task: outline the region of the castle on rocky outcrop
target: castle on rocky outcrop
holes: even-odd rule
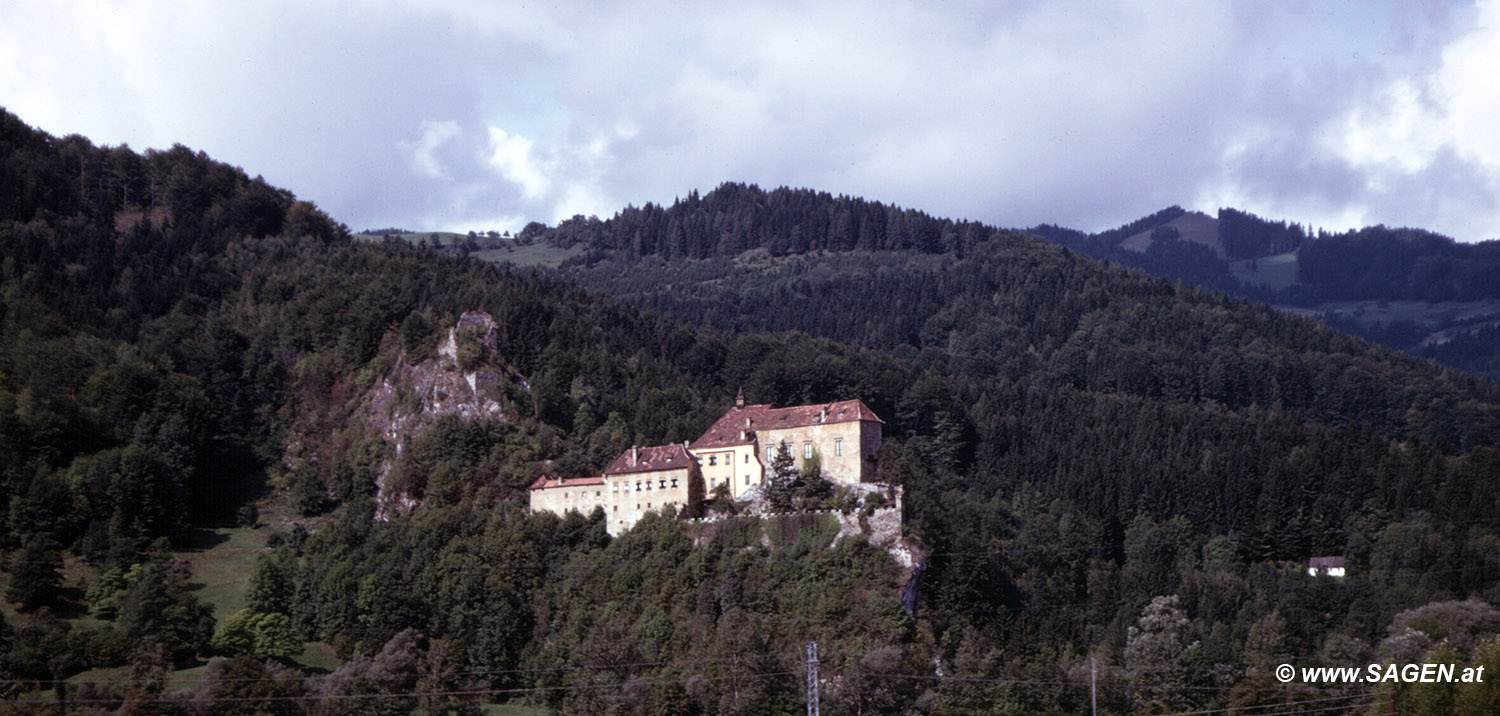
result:
[[[696,461],[708,492],[725,485],[730,496],[739,499],[763,485],[777,451],[783,444],[800,464],[817,461],[825,478],[839,485],[873,482],[876,474],[875,455],[881,444],[883,421],[859,399],[824,404],[774,408],[768,404],[746,406],[742,390],[734,406],[693,443],[631,448],[623,452],[600,476],[577,478],[542,477],[530,486],[530,505],[533,510],[548,510],[561,515],[572,509],[588,515],[596,506],[604,509],[609,533],[616,536],[630,529],[645,513],[671,506],[679,509],[687,503],[690,465]]]

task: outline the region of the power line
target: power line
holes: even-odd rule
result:
[[[1285,716],[1289,714],[1315,713],[1336,710],[1351,710],[1367,706],[1371,700],[1371,694],[1365,693],[1326,698],[1279,702],[1271,704],[1239,706],[1215,709],[1164,714],[1160,716],[1204,716],[1214,714],[1243,714],[1243,716]],[[1277,708],[1307,704],[1323,703],[1342,700],[1348,703],[1316,709],[1298,709],[1273,712],[1263,712],[1249,713],[1250,709]],[[1360,703],[1352,702],[1360,699]]]
[[[189,697],[178,699],[163,697],[135,698],[104,698],[68,699],[72,703],[117,703],[123,700],[139,703],[210,703],[288,701],[363,700],[427,697],[449,697],[507,695],[541,692],[578,691],[619,688],[636,682],[649,686],[685,683],[697,679],[716,681],[735,679],[754,679],[797,675],[796,671],[777,671],[707,677],[700,675],[671,679],[647,680],[634,680],[596,684],[521,687],[498,689],[470,689],[423,692],[410,691],[363,694],[314,694],[247,697]],[[11,703],[56,703],[56,698],[31,698],[27,699],[11,699]]]

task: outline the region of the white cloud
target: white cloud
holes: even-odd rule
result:
[[[1500,134],[1491,130],[1500,95],[1487,89],[1500,61],[1495,2],[1470,12],[1393,0],[1352,5],[1129,1],[1107,5],[1027,2],[917,5],[899,2],[682,6],[651,0],[606,5],[584,2],[498,4],[476,0],[396,0],[311,4],[282,0],[237,5],[125,4],[0,1],[0,100],[27,121],[55,133],[84,132],[97,141],[161,147],[180,141],[293,189],[355,226],[461,225],[470,218],[523,216],[548,222],[577,213],[607,215],[627,203],[660,202],[728,180],[815,187],[1008,226],[1048,222],[1099,230],[1174,203],[1222,203],[1293,221],[1371,219],[1399,225],[1442,221],[1460,239],[1493,235]]]
[[[1219,206],[1235,206],[1336,230],[1377,223],[1428,228],[1466,241],[1500,236],[1500,133],[1493,131],[1495,117],[1500,116],[1500,98],[1489,86],[1500,67],[1500,1],[1487,0],[1475,8],[1472,23],[1459,23],[1466,29],[1430,50],[1431,62],[1414,64],[1412,71],[1381,76],[1348,94],[1343,105],[1330,103],[1331,111],[1303,126],[1245,127],[1224,151],[1219,182],[1205,186],[1200,197],[1214,196]]]
[[[421,124],[421,137],[415,142],[403,142],[398,144],[399,149],[408,154],[413,168],[423,176],[436,179],[448,177],[448,173],[438,155],[438,151],[461,135],[463,131],[456,121],[435,121],[423,120]]]
[[[532,200],[541,198],[549,192],[551,184],[541,164],[533,154],[534,141],[518,135],[512,135],[498,127],[489,127],[490,149],[488,162],[500,175],[521,187],[525,199]]]

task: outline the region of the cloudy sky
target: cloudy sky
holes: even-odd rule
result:
[[[58,3],[54,0],[0,0],[0,105],[45,131],[142,149],[186,144],[311,199],[353,228],[498,229],[657,202],[729,181],[817,188],[1010,227],[1052,223],[1088,230],[1109,228],[1173,204],[1211,212],[1224,205],[1334,230],[1374,223],[1426,227],[1468,242],[1500,236],[1500,0],[1469,2],[1049,2],[1045,1],[745,3],[527,3],[451,0]]]

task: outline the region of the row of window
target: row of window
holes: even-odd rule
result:
[[[719,455],[708,455],[708,465],[713,466],[718,464],[717,459]],[[724,464],[727,465],[731,464],[731,457],[728,455],[724,455]],[[746,454],[743,461],[747,464],[750,462],[750,455]]]
[[[813,459],[813,441],[805,439],[802,443],[802,459]],[[843,457],[843,438],[834,438],[834,454],[835,458]],[[774,461],[777,447],[769,444],[765,448],[765,462]],[[718,455],[708,455],[709,468],[718,465]],[[724,455],[724,464],[729,464],[729,455]],[[750,455],[745,455],[745,464],[750,464]]]
[[[651,480],[646,480],[642,481],[638,480],[635,485],[635,491],[649,491],[653,489]],[[663,478],[659,480],[658,489],[668,489],[668,478]],[[678,479],[674,477],[670,479],[670,487],[674,489],[678,487]],[[616,483],[612,487],[612,491],[617,492],[620,490],[620,484]],[[629,491],[628,483],[625,487],[626,491]],[[596,496],[600,496],[601,493],[596,492]]]
[[[811,459],[813,456],[813,441],[803,441],[803,459]],[[774,460],[775,454],[780,446],[766,445],[766,461],[768,464]],[[834,456],[843,456],[842,438],[834,438],[833,444]]]

